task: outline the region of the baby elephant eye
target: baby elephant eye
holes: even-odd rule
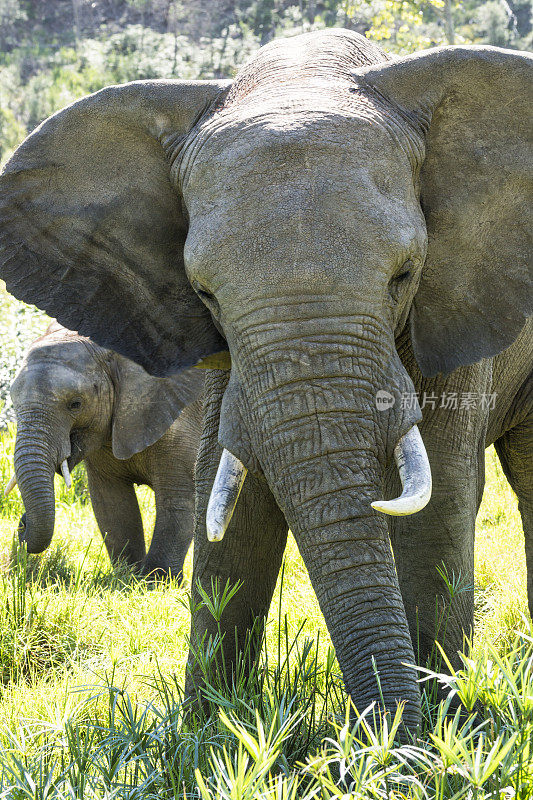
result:
[[[70,401],[68,405],[69,410],[74,411],[76,411],[80,409],[82,405],[82,403],[80,399],[77,399]]]

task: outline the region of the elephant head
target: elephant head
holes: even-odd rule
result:
[[[152,377],[139,365],[97,345],[91,340],[53,322],[43,336],[33,343],[11,388],[11,394],[17,418],[17,433],[15,449],[15,473],[25,508],[25,513],[19,532],[30,553],[41,553],[50,543],[54,529],[54,473],[61,473],[70,484],[70,470],[93,452],[108,445],[117,459],[127,459],[157,441],[178,416],[183,407],[197,397],[203,378],[195,369],[181,375],[179,380]]]
[[[389,61],[380,49],[349,31],[328,30],[276,41],[260,50],[232,82],[139,82],[104,89],[53,115],[20,146],[0,178],[2,276],[15,296],[38,305],[158,375],[168,375],[191,365],[232,366],[222,409],[218,438],[229,454],[218,475],[234,471],[230,486],[215,486],[215,506],[222,496],[222,527],[246,468],[265,477],[296,538],[327,621],[347,687],[360,705],[378,697],[371,659],[378,668],[385,705],[408,700],[405,720],[415,726],[420,712],[415,672],[406,666],[414,657],[384,518],[371,504],[381,497],[383,472],[399,443],[415,444],[412,458],[422,464],[425,456],[412,430],[422,414],[399,400],[414,389],[395,348],[395,336],[409,323],[415,356],[425,376],[448,371],[499,352],[513,341],[532,309],[527,241],[530,218],[532,59],[528,55],[486,47],[450,47]],[[384,389],[393,400],[384,411],[375,406],[377,392]],[[427,476],[417,490],[427,496]]]

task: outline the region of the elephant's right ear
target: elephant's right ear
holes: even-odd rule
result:
[[[171,160],[186,135],[202,115],[215,107],[228,82],[142,81],[108,88],[80,100],[49,118],[24,141],[6,166],[0,180],[0,274],[15,297],[44,309],[61,323],[134,360],[154,375],[169,375],[204,358],[228,348],[207,311],[188,283],[183,264],[183,248],[187,227],[180,198],[171,181]]]
[[[426,219],[428,243],[426,260],[411,310],[411,336],[415,357],[423,375],[430,377],[497,355],[513,343],[533,312],[533,265],[531,247],[533,212],[533,57],[527,53],[474,45],[437,48],[402,57],[390,63],[356,70],[364,85],[409,127],[412,147],[422,156],[419,176],[421,209]]]

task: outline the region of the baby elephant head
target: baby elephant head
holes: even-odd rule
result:
[[[141,367],[84,337],[53,322],[44,335],[33,343],[11,388],[11,395],[17,418],[17,434],[15,450],[15,475],[6,488],[6,493],[18,483],[26,511],[19,527],[19,534],[31,554],[41,552],[50,544],[54,529],[54,473],[62,474],[69,487],[71,469],[100,448],[109,447],[117,459],[128,459],[158,440],[178,416],[183,407],[193,400],[196,395],[201,375],[196,372],[189,381],[154,378]]]

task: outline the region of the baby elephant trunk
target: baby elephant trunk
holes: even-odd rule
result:
[[[57,459],[56,448],[52,448],[42,432],[19,424],[14,457],[16,478],[25,508],[25,519],[19,530],[20,540],[26,543],[28,552],[33,554],[42,552],[49,546],[54,532],[55,514],[54,477]]]

